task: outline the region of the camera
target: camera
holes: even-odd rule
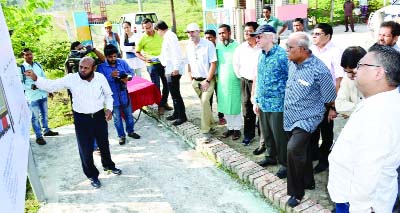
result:
[[[127,73],[122,73],[117,77],[116,76],[115,80],[118,84],[119,83],[121,91],[122,90],[126,90],[127,88],[126,82],[125,84],[122,80],[123,79],[128,78],[129,81],[132,77],[126,74]]]
[[[31,87],[32,90],[34,90],[38,89],[36,85],[34,84],[32,84]]]

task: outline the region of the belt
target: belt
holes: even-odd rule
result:
[[[102,109],[98,111],[93,113],[81,113],[74,111],[76,113],[80,115],[92,117],[90,118],[93,118],[99,115],[105,111]]]
[[[199,81],[203,81],[207,78],[197,77],[193,77],[194,80]]]
[[[250,80],[246,78],[242,77],[241,79],[245,81],[247,81],[251,83],[254,81],[252,80]]]

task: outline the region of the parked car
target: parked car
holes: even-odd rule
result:
[[[400,23],[400,0],[393,0],[395,1],[391,5],[383,7],[380,9],[370,14],[370,16],[368,20],[368,28],[373,31],[375,36],[376,36],[379,31],[380,26],[382,22],[389,21],[394,21]]]
[[[133,33],[137,33],[142,34],[144,30],[142,27],[141,22],[146,18],[150,19],[153,23],[156,23],[158,20],[157,14],[154,12],[137,12],[139,13],[134,13],[126,14],[122,15],[120,19],[120,32],[123,32],[122,24],[124,21],[128,21],[130,22],[132,26],[131,26]]]

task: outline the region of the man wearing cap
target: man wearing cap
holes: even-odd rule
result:
[[[225,138],[232,136],[232,140],[236,140],[240,138],[241,134],[240,130],[243,123],[241,113],[241,100],[240,79],[234,71],[233,66],[233,55],[236,48],[239,44],[235,41],[231,39],[231,29],[229,25],[223,24],[220,25],[218,30],[219,40],[216,47],[217,49],[217,55],[218,61],[217,66],[218,72],[217,74],[219,82],[218,87],[218,111],[224,113],[225,117],[227,121],[227,131],[223,133],[222,137]]]
[[[160,89],[160,78],[163,86],[162,93],[162,97],[159,105],[158,110],[159,115],[163,115],[165,110],[170,110],[174,109],[167,104],[169,92],[167,80],[166,78],[164,66],[160,63],[159,56],[161,53],[162,44],[163,40],[154,30],[152,21],[146,18],[142,22],[143,29],[145,29],[145,33],[143,35],[140,39],[136,47],[136,56],[147,63],[147,70],[151,78],[151,81]]]
[[[210,131],[214,122],[211,109],[210,100],[214,90],[215,82],[215,74],[217,57],[215,48],[212,42],[209,41],[200,37],[200,28],[196,23],[192,23],[187,26],[186,31],[188,35],[189,39],[188,45],[186,46],[186,50],[188,61],[188,70],[189,78],[196,93],[200,99],[201,109],[201,130],[204,142],[210,142],[211,135]]]
[[[314,189],[315,187],[311,157],[309,155],[309,145],[312,134],[323,119],[326,108],[331,109],[337,94],[329,70],[322,61],[312,54],[310,50],[310,40],[307,34],[303,32],[295,32],[290,35],[286,44],[289,61],[289,67],[288,78],[286,86],[284,104],[284,130],[288,132],[289,138],[287,149],[287,194],[291,196],[288,202],[288,206],[293,207],[299,204],[305,193],[305,189]]]
[[[106,33],[106,34],[103,41],[104,41],[104,49],[109,44],[111,44],[117,48],[118,52],[118,57],[121,58],[120,41],[119,35],[116,33],[112,32],[112,24],[110,21],[106,21],[104,24],[105,29]]]
[[[259,120],[261,132],[260,139],[260,149],[266,145],[268,148],[268,156],[262,161],[258,165],[264,166],[280,164],[280,168],[276,175],[280,178],[285,178],[287,173],[286,169],[287,155],[286,149],[287,143],[287,137],[283,129],[283,111],[286,83],[288,76],[288,64],[287,53],[283,48],[276,44],[276,32],[270,25],[263,25],[258,28],[256,32],[250,34],[255,37],[257,44],[262,50],[258,58],[258,64],[256,73],[254,79],[253,89],[252,93],[254,97],[251,99],[255,101],[253,108],[255,113],[259,116]]]
[[[242,108],[243,115],[244,121],[244,138],[242,142],[245,146],[249,145],[252,140],[255,136],[255,132],[256,116],[253,110],[253,105],[251,101],[251,93],[255,72],[256,74],[258,57],[261,51],[259,47],[257,47],[256,38],[249,35],[255,32],[258,26],[257,22],[246,22],[244,29],[244,36],[245,40],[242,44],[237,47],[234,53],[233,65],[236,75],[241,78],[241,86]]]

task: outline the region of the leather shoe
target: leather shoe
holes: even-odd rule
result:
[[[268,157],[265,158],[265,159],[257,163],[259,165],[263,167],[265,167],[271,165],[277,165],[277,161],[275,159]]]
[[[286,178],[287,176],[287,168],[283,166],[281,166],[276,174],[277,177],[281,179]]]
[[[253,151],[254,156],[255,155],[259,155],[265,152],[266,150],[266,148],[264,147],[261,148],[259,147],[257,148]]]
[[[124,145],[126,142],[126,138],[124,137],[120,137],[119,141],[119,145]]]
[[[104,171],[106,171],[110,173],[112,173],[117,175],[121,175],[122,174],[122,170],[115,168],[112,169],[104,168]]]
[[[254,138],[247,138],[245,137],[243,141],[242,142],[242,143],[244,146],[248,146],[252,140]]]
[[[134,132],[130,132],[132,133],[128,133],[128,136],[135,139],[140,139],[141,136]]]
[[[291,196],[287,202],[287,205],[293,208],[294,207],[300,204],[301,200],[296,199],[294,196]]]
[[[178,119],[179,118],[175,115],[171,115],[171,116],[166,117],[166,120],[170,121]]]
[[[222,138],[226,138],[232,135],[233,135],[234,131],[232,130],[228,130],[222,134]]]
[[[55,136],[60,135],[58,134],[60,133],[56,132],[50,130],[42,135],[47,136]]]
[[[304,188],[310,190],[314,190],[315,188],[315,184],[315,183],[308,186],[304,186]]]
[[[165,111],[166,110],[169,111],[173,110],[173,107],[172,107],[167,104],[164,106]]]
[[[241,133],[240,130],[233,130],[232,140],[237,140],[241,137]]]
[[[89,178],[90,182],[91,180],[91,184],[95,189],[96,187],[96,189],[101,187],[101,183],[98,178]]]
[[[164,115],[165,108],[160,106],[158,108],[158,114],[160,115]]]
[[[175,120],[172,124],[172,125],[176,126],[180,125],[188,120],[186,119],[179,119]]]
[[[43,137],[40,137],[36,139],[36,143],[39,145],[45,145],[46,143],[46,142]]]
[[[319,162],[314,168],[314,173],[317,174],[322,172],[328,169],[329,165],[324,163]]]

